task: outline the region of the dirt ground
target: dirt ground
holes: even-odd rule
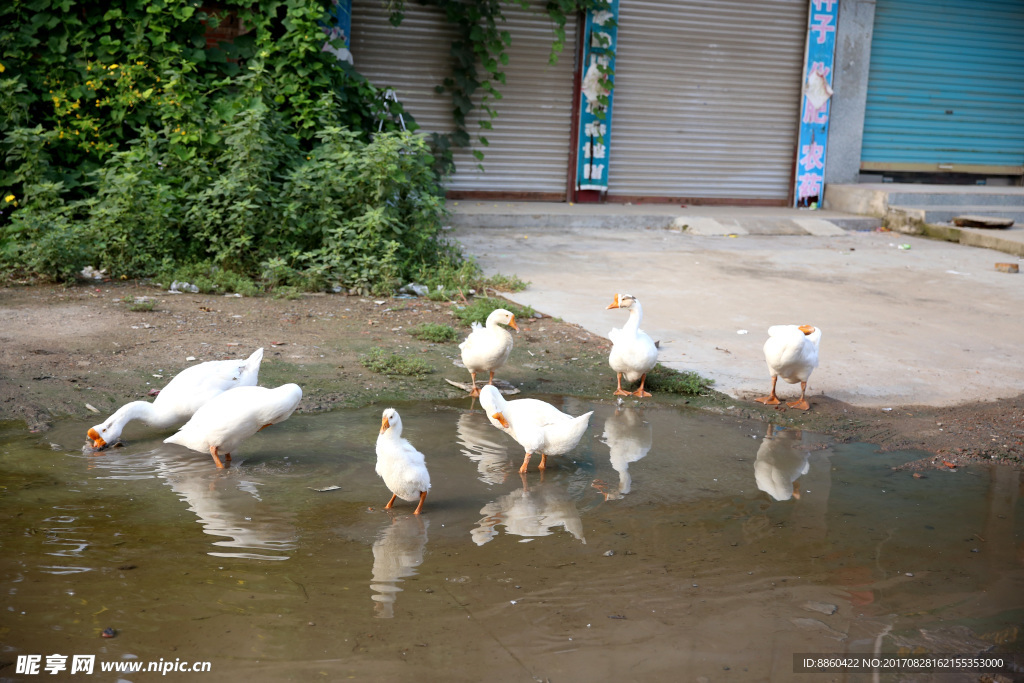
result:
[[[268,386],[297,381],[305,392],[299,412],[313,412],[405,400],[458,398],[466,393],[444,381],[469,382],[469,373],[452,362],[459,357],[457,345],[468,332],[452,314],[453,304],[422,299],[380,299],[340,295],[303,295],[300,299],[244,298],[231,295],[175,294],[138,282],[93,282],[74,285],[0,288],[0,419],[23,421],[31,431],[45,431],[54,420],[68,415],[83,419],[96,412],[96,423],[127,401],[143,399],[192,362],[247,356],[258,346],[266,349],[259,383]],[[949,468],[989,459],[1021,467],[1024,460],[1024,395],[1008,400],[943,408],[904,406],[885,411],[858,408],[823,396],[812,397],[809,413],[772,409],[712,392],[703,397],[657,396],[652,400],[668,404],[685,401],[694,407],[810,429],[844,441],[866,441],[886,449],[920,449],[930,454],[904,467],[910,469]],[[608,341],[557,319],[541,317],[522,321],[511,358],[499,377],[521,388],[523,395],[541,393],[612,399],[614,376],[607,365]],[[362,366],[361,359],[375,347],[427,361],[434,369],[422,379],[379,375]],[[459,340],[438,344],[415,340],[408,329],[424,322],[447,323],[459,330]],[[155,303],[152,311],[130,311],[125,296],[148,297]]]

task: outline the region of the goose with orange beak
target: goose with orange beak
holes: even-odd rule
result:
[[[806,411],[810,408],[805,396],[808,378],[818,365],[819,347],[822,333],[820,329],[810,325],[777,325],[769,328],[769,337],[764,346],[764,354],[771,378],[771,387],[769,395],[754,400],[767,405],[779,405],[780,401],[776,394],[776,383],[780,377],[789,384],[801,384],[801,395],[798,401],[787,402],[787,406]]]
[[[539,468],[545,470],[547,456],[564,454],[576,447],[587,428],[593,411],[574,417],[541,400],[527,398],[507,401],[493,385],[482,387],[480,394],[480,403],[492,425],[508,434],[526,450],[520,473],[526,473],[532,454],[539,453],[541,457]]]
[[[459,346],[463,364],[471,372],[472,388],[470,395],[475,397],[480,395],[476,382],[476,373],[487,371],[489,375],[488,384],[493,385],[494,372],[505,364],[513,347],[513,336],[501,325],[506,325],[519,332],[514,315],[508,310],[500,308],[489,313],[484,326],[474,322],[471,333]]]
[[[623,328],[614,328],[609,333],[609,338],[612,342],[612,348],[609,357],[609,365],[617,373],[617,388],[613,394],[617,396],[634,396],[640,398],[652,396],[644,388],[647,373],[657,364],[658,347],[649,335],[640,328],[643,313],[640,303],[634,296],[627,294],[616,294],[613,302],[605,310],[620,308],[629,310],[629,317]],[[623,376],[630,382],[640,381],[639,388],[632,392],[625,391],[621,386]]]
[[[406,439],[402,437],[403,425],[399,413],[391,407],[383,411],[381,425],[376,444],[376,471],[393,494],[384,509],[391,509],[397,497],[409,502],[419,502],[412,514],[421,514],[424,502],[430,487],[430,478],[425,463],[425,456]]]
[[[201,452],[209,452],[218,468],[226,467],[221,457],[230,464],[232,455],[243,441],[269,426],[285,421],[296,409],[302,397],[302,390],[297,384],[286,384],[273,389],[255,386],[237,387],[218,395],[203,405],[177,433],[166,439],[163,443],[173,443]]]
[[[190,366],[179,373],[159,392],[153,402],[135,401],[125,404],[101,424],[96,425],[89,429],[87,434],[93,449],[99,450],[117,443],[126,425],[135,419],[156,428],[168,428],[180,425],[192,417],[199,408],[214,397],[232,388],[256,385],[263,356],[263,349],[259,348],[245,360],[227,360],[209,361]]]

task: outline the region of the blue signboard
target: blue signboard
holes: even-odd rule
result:
[[[832,91],[832,80],[839,6],[839,0],[810,0],[808,30],[797,155],[795,205],[799,207],[818,208],[823,190],[829,114]]]
[[[584,36],[582,89],[577,153],[576,190],[607,190],[608,164],[611,126],[612,92],[610,87],[613,77],[609,74],[614,72],[618,11],[619,0],[611,0],[607,10],[593,10],[587,13]],[[602,97],[607,97],[607,105],[598,100]]]

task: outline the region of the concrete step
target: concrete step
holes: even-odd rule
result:
[[[958,188],[952,188],[948,191],[933,192],[929,191],[915,191],[899,190],[888,193],[888,204],[893,205],[910,205],[929,208],[936,207],[970,206],[987,207],[1009,207],[1024,210],[1024,191],[1019,188],[991,188],[990,192],[971,191],[971,192],[958,191]]]
[[[1024,187],[927,185],[886,183],[876,184],[830,184],[826,186],[823,204],[823,209],[871,216],[884,217],[891,206],[912,207],[959,207],[962,212],[968,208],[977,209],[981,207],[1009,207],[1024,210]]]
[[[844,230],[858,231],[871,230],[881,226],[881,218],[830,211],[778,207],[677,205],[669,204],[573,204],[563,203],[474,201],[448,201],[449,225],[453,228],[510,228],[528,230],[555,228],[579,229],[596,228],[619,229],[670,229],[684,231],[697,235],[818,235],[839,234]]]
[[[920,225],[919,233],[933,238],[960,243],[965,245],[991,249],[1005,253],[1024,261],[1024,227],[1015,227],[1007,229],[988,229],[959,227],[948,224],[926,223]]]
[[[965,205],[924,205],[918,204],[908,205],[890,204],[890,210],[896,210],[905,211],[916,210],[924,222],[931,223],[950,223],[955,216],[973,215],[1014,219],[1015,225],[1024,223],[1024,204],[1017,206]]]

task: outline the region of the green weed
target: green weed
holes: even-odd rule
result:
[[[155,306],[155,302],[151,299],[137,299],[132,295],[127,295],[122,298],[122,302],[128,304],[128,310],[134,312],[144,312],[154,310]]]
[[[375,348],[360,360],[362,365],[373,372],[389,375],[397,375],[421,377],[434,371],[428,363],[416,358],[409,358],[388,352],[380,348]]]
[[[508,310],[518,318],[531,318],[534,314],[534,310],[530,306],[522,307],[502,299],[487,297],[475,297],[468,306],[453,309],[454,314],[463,324],[470,325],[474,322],[483,324],[491,312],[496,309],[501,308]]]
[[[667,368],[659,363],[647,374],[645,388],[654,394],[663,393],[697,396],[706,391],[714,384],[714,380],[702,377],[697,373],[689,371],[678,371]]]
[[[459,335],[457,331],[449,325],[433,323],[423,323],[409,329],[410,334],[418,340],[439,343],[443,343],[453,341],[457,339]]]

